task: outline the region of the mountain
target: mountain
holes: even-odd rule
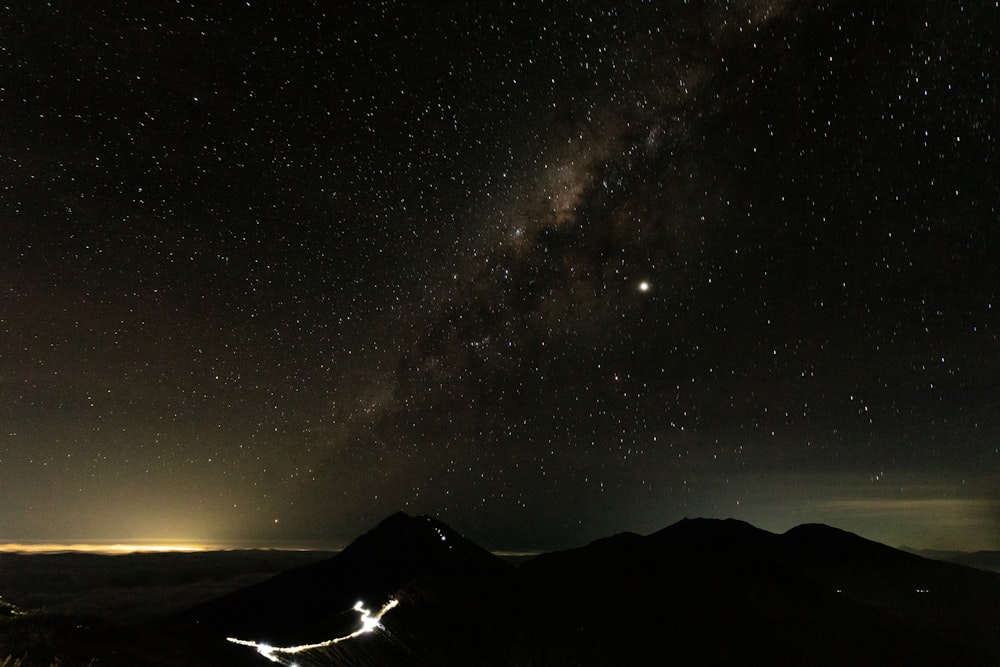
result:
[[[979,569],[1000,573],[1000,551],[979,551],[971,552],[938,550],[918,549],[902,546],[901,550],[927,558],[955,563]]]
[[[562,652],[554,664],[644,663],[654,656],[665,661],[693,661],[704,664],[928,664],[979,664],[1000,658],[1000,646],[984,619],[1000,619],[1000,577],[979,577],[979,573],[926,561],[826,526],[803,526],[778,536],[738,521],[685,520],[640,540],[620,540],[615,549],[604,541],[579,549],[542,556],[522,566],[522,574],[547,588],[551,599],[559,599],[568,613],[543,632]]]
[[[357,629],[359,616],[352,607],[361,600],[368,609],[376,610],[407,585],[424,578],[461,581],[467,583],[500,580],[514,572],[512,566],[466,539],[441,522],[426,516],[412,517],[400,512],[387,518],[335,556],[319,562],[291,569],[261,583],[241,589],[221,598],[198,606],[173,618],[172,622],[197,625],[202,632],[206,630],[227,636],[246,637],[266,637],[272,644],[295,644],[319,641],[328,637],[345,635]]]
[[[1000,575],[921,558],[824,525],[803,525],[778,535],[735,520],[686,519],[647,536],[624,532],[574,549],[540,555],[515,569],[433,519],[395,514],[330,560],[295,569],[184,613],[175,633],[196,626],[219,641],[228,635],[272,642],[312,641],[349,634],[359,627],[358,613],[349,611],[359,598],[373,609],[391,597],[400,604],[382,618],[380,630],[309,653],[309,664],[364,665],[581,665],[687,663],[710,664],[995,664],[1000,661]],[[230,653],[229,664],[257,657],[249,648]]]
[[[947,559],[952,562],[970,567],[991,571],[996,573],[1000,573],[1000,551],[976,551],[978,552],[963,553]]]

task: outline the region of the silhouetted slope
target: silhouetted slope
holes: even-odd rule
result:
[[[977,663],[977,657],[947,636],[926,634],[901,619],[841,594],[815,573],[816,566],[789,550],[789,541],[740,521],[685,520],[640,540],[621,540],[616,551],[605,541],[580,549],[544,555],[523,565],[520,573],[532,583],[527,587],[547,591],[546,604],[535,605],[531,612],[539,617],[518,646],[520,659],[543,652],[553,664],[606,664],[621,661],[643,663],[655,655],[667,660],[687,660],[705,664],[912,664],[935,658],[947,663]],[[857,537],[847,535],[830,546],[832,552],[850,556],[851,568],[866,570],[866,552],[854,557]],[[557,616],[547,613],[556,599],[562,612]],[[875,561],[873,567],[880,571],[884,564]]]
[[[1000,573],[1000,551],[980,551],[970,552],[951,550],[917,549],[907,546],[899,546],[900,550],[926,558],[936,560],[949,562],[983,570]]]
[[[957,554],[944,560],[969,567],[971,567],[996,573],[1000,573],[1000,551],[977,551],[977,552]]]
[[[693,519],[685,518],[675,524],[662,529],[647,536],[645,541],[661,545],[681,545],[686,548],[694,548],[705,547],[716,548],[728,546],[737,543],[744,547],[761,547],[774,544],[775,534],[760,529],[746,522],[734,519],[726,519],[722,520],[698,518]]]
[[[184,615],[217,633],[271,640],[308,634],[311,641],[346,634],[357,627],[357,613],[342,615],[359,597],[375,607],[391,594],[401,603],[382,620],[384,628],[310,655],[311,664],[362,665],[583,665],[689,663],[704,664],[833,665],[996,664],[1000,659],[1000,640],[994,631],[1000,607],[1000,576],[920,558],[827,526],[808,525],[777,535],[734,520],[687,519],[645,537],[626,532],[574,549],[540,555],[515,570],[432,519],[396,514],[353,543],[344,553],[320,564],[296,569]],[[244,648],[249,665],[256,656]]]
[[[274,643],[314,642],[350,633],[358,628],[359,615],[351,608],[359,599],[374,611],[406,584],[424,576],[475,581],[489,581],[512,572],[513,567],[464,538],[439,521],[425,516],[411,517],[401,512],[388,517],[372,530],[358,538],[339,554],[321,562],[289,570],[261,583],[238,591],[212,602],[201,605],[175,618],[222,634],[252,639],[262,638]]]
[[[810,579],[824,588],[838,590],[841,594],[901,623],[917,628],[928,635],[971,646],[978,646],[991,661],[1000,664],[1000,576],[955,564],[928,559],[880,544],[839,529],[819,524],[806,524],[789,530],[783,536],[784,548],[783,557],[803,568]]]

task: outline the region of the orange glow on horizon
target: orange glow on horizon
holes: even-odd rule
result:
[[[0,552],[11,553],[38,554],[44,554],[72,552],[111,555],[135,553],[144,553],[199,552],[213,549],[204,545],[186,544],[92,544],[82,543],[68,544],[46,543],[0,543]]]

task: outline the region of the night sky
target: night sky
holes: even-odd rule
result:
[[[0,542],[178,541],[229,546],[339,546],[396,510],[434,515],[487,547],[515,549],[568,547],[621,530],[651,532],[687,516],[737,517],[776,532],[810,520],[835,525],[893,545],[1000,550],[1000,129],[1000,8],[996,2],[760,0],[421,2],[14,1],[0,6]]]

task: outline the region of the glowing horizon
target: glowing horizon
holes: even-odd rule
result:
[[[133,553],[188,553],[214,550],[220,548],[202,544],[166,543],[145,543],[141,544],[119,543],[0,543],[0,553],[46,554],[63,553],[92,553],[104,555],[113,555]]]

